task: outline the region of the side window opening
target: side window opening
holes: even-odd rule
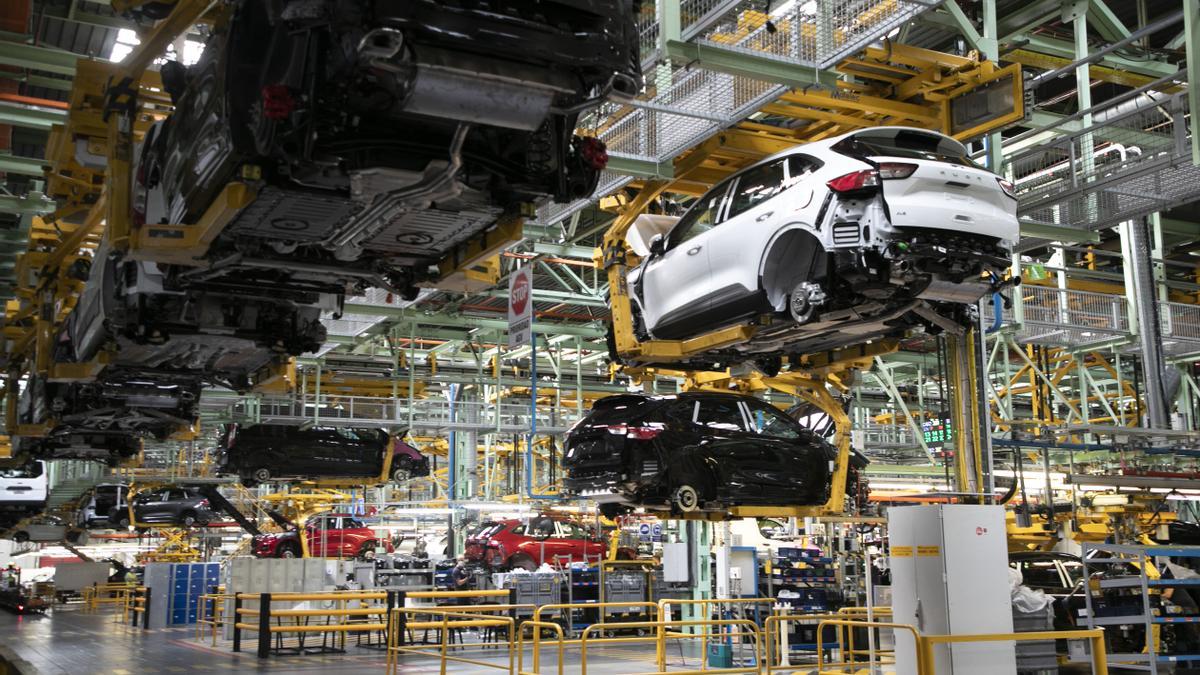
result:
[[[739,176],[725,220],[732,218],[772,198],[786,189],[784,169],[787,159],[781,159],[749,170]]]
[[[696,422],[701,426],[720,431],[744,431],[744,419],[736,401],[730,400],[706,400],[699,403]]]
[[[732,179],[728,179],[719,184],[697,200],[671,231],[669,242],[671,249],[709,230],[715,225],[720,214],[720,210]]]

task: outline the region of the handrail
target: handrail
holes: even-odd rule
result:
[[[716,627],[725,626],[743,626],[749,629],[748,633],[754,636],[755,642],[754,647],[755,663],[754,667],[732,668],[707,668],[703,670],[695,670],[669,671],[677,675],[700,675],[718,673],[744,673],[757,675],[760,671],[758,665],[761,661],[762,643],[761,634],[756,623],[747,619],[710,620],[668,620],[633,622],[596,623],[586,627],[581,634],[580,642],[581,652],[581,675],[587,675],[587,655],[588,635],[593,629],[602,630],[621,628],[656,628],[657,651],[664,654],[666,637],[685,637],[690,638],[715,636],[731,636],[735,633],[705,633],[674,634],[670,635],[662,629],[667,626],[677,626],[681,627],[696,626]],[[659,666],[656,673],[666,672],[664,667]],[[629,675],[652,675],[631,673]]]
[[[417,627],[439,630],[441,634],[441,643],[434,646],[441,661],[441,673],[445,674],[448,661],[471,664],[476,666],[513,672],[516,661],[514,651],[517,620],[511,617],[480,618],[478,614],[445,611],[434,607],[393,607],[389,616],[387,659],[386,672],[395,673],[398,666],[398,656],[403,653],[427,655],[430,650],[403,644],[403,634],[408,628]],[[506,667],[492,662],[451,655],[448,653],[451,630],[465,627],[504,627],[506,631],[509,662]],[[441,617],[441,621],[409,622],[402,618],[408,614],[427,614]],[[463,620],[449,621],[452,616]]]
[[[563,675],[564,661],[564,634],[562,626],[556,623],[533,620],[526,620],[518,628],[517,641],[517,675],[540,675],[540,635],[542,630],[547,628],[552,629],[556,632],[558,648],[558,675]],[[524,639],[524,629],[527,627],[533,628],[532,666],[533,670],[527,674],[523,669]]]

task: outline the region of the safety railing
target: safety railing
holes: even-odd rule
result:
[[[349,592],[333,591],[308,593],[239,593],[234,595],[232,651],[240,652],[244,631],[257,633],[257,657],[269,658],[272,648],[272,638],[290,634],[301,637],[312,634],[334,635],[337,645],[344,648],[346,634],[379,632],[382,637],[390,631],[387,622],[390,612],[396,605],[398,593],[394,591],[380,592]],[[302,603],[325,603],[329,607],[280,609],[272,606],[275,602]],[[243,606],[247,602],[255,602],[259,605],[255,608]],[[243,618],[254,619],[254,623],[245,622]],[[277,648],[282,647],[282,640],[277,640]],[[369,604],[381,601],[387,604],[381,605]],[[311,623],[322,619],[325,623]],[[347,605],[353,601],[357,606]]]
[[[399,657],[404,654],[439,658],[441,672],[445,673],[449,662],[470,664],[480,668],[514,672],[517,656],[515,651],[517,619],[512,616],[494,616],[491,612],[512,610],[486,605],[453,609],[434,607],[396,607],[390,613],[392,628],[388,635],[387,660],[387,673],[397,673],[399,668]],[[503,641],[483,642],[471,646],[477,649],[504,647],[507,651],[507,659],[495,660],[476,659],[461,655],[467,652],[467,645],[453,646],[455,633],[470,628],[492,629],[505,636]],[[404,640],[405,632],[418,629],[435,630],[441,634],[438,644],[411,644]],[[429,615],[433,620],[415,621],[408,619],[412,615]],[[450,654],[453,648],[458,654]]]
[[[1164,351],[1173,356],[1179,356],[1200,351],[1200,305],[1195,305],[1172,302],[1159,302],[1162,338],[1164,338]]]
[[[1134,92],[1056,122],[1061,132],[1071,123],[1081,126],[1086,112],[1094,124],[1038,143],[1008,156],[1006,171],[1016,185],[1019,202],[1018,213],[1023,222],[1034,222],[1093,230],[1166,209],[1200,197],[1200,168],[1191,165],[1191,141],[1187,132],[1188,105],[1185,93],[1169,95],[1148,91]]]
[[[651,629],[655,632],[656,652],[664,655],[667,650],[667,641],[671,639],[689,640],[700,639],[705,643],[700,653],[707,654],[707,642],[711,637],[741,644],[744,638],[750,638],[752,655],[748,665],[740,667],[705,668],[700,670],[679,670],[673,669],[669,672],[678,674],[699,675],[703,673],[760,673],[759,665],[763,646],[760,628],[756,622],[748,619],[661,620],[655,621],[627,622],[613,622],[588,626],[581,632],[580,641],[581,675],[587,675],[587,651],[590,635],[594,632],[624,629]],[[660,663],[655,673],[668,672],[664,664]],[[652,675],[649,673],[631,673],[627,675]],[[671,627],[690,630],[671,631]],[[716,628],[715,632],[706,629]]]
[[[777,614],[767,618],[763,623],[764,648],[763,659],[763,672],[767,674],[799,670],[807,672],[813,668],[813,664],[792,665],[788,635],[793,624],[815,625],[818,637],[814,654],[818,667],[852,668],[870,662],[880,665],[888,663],[893,652],[877,648],[859,649],[855,637],[856,630],[900,629],[910,631],[916,638],[917,632],[912,626],[890,623],[876,619],[858,619],[857,615],[873,612],[880,619],[891,615],[890,608],[844,608],[835,613],[791,614]],[[836,629],[835,634],[836,641],[832,646],[823,641],[824,627],[833,625]],[[827,649],[835,649],[841,660],[827,661],[825,655]]]
[[[711,54],[723,52],[726,59],[751,57],[815,70],[828,68],[938,3],[931,0],[823,0],[819,2],[776,3],[772,14],[763,12],[768,7],[760,0],[660,0],[644,3],[638,22],[642,61],[648,85],[643,95],[627,104],[608,104],[583,119],[580,126],[597,131],[614,160],[636,160],[655,164],[666,162],[784,94],[790,87],[767,80],[715,70],[688,59],[672,60],[662,53],[660,18],[666,9],[680,18],[680,42],[698,44]],[[594,195],[566,204],[547,204],[537,211],[537,222],[550,226],[586,206],[592,199],[606,195],[629,183],[632,177],[604,171]]]
[[[127,595],[136,588],[133,584],[123,583],[109,583],[105,584],[94,584],[81,590],[84,607],[84,611],[92,613],[105,606],[125,608],[127,600]]]
[[[122,622],[132,627],[140,627],[147,630],[149,626],[151,599],[148,587],[143,586],[129,587],[125,594],[122,615]]]
[[[1099,342],[1129,333],[1128,304],[1124,296],[1042,286],[1024,285],[1015,290],[1022,296],[1023,316],[1020,332],[1015,336],[1019,342],[1076,346]],[[1004,310],[1005,321],[1010,324],[1016,321],[1015,309],[1009,308]]]
[[[233,599],[234,595],[221,592],[201,594],[198,598],[198,616],[196,624],[196,640],[202,640],[205,632],[210,632],[212,646],[216,646],[219,629],[223,628],[225,607],[228,601]]]
[[[531,425],[530,405],[526,402],[496,404],[479,402],[457,402],[452,406],[444,399],[417,399],[411,402],[403,398],[304,394],[292,396],[265,396],[256,398],[253,403],[243,399],[233,400],[216,398],[201,404],[207,411],[223,413],[233,418],[253,418],[265,423],[316,423],[332,426],[409,427],[415,432],[430,431],[499,431],[503,433],[527,433]],[[562,433],[580,417],[580,413],[564,407],[539,406],[537,413],[538,432]]]

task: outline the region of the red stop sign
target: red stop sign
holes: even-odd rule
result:
[[[529,283],[527,274],[521,273],[516,278],[511,292],[510,301],[513,313],[518,316],[524,315],[530,298],[530,294]]]

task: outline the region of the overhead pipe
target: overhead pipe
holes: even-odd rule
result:
[[[1184,11],[1180,10],[1168,15],[1131,33],[1123,39],[1105,46],[1093,52],[1086,57],[1072,62],[1061,67],[1041,74],[1030,79],[1026,84],[1026,88],[1031,88],[1058,77],[1072,72],[1081,65],[1096,63],[1108,54],[1131,44],[1141,38],[1174,25],[1184,19]]]

